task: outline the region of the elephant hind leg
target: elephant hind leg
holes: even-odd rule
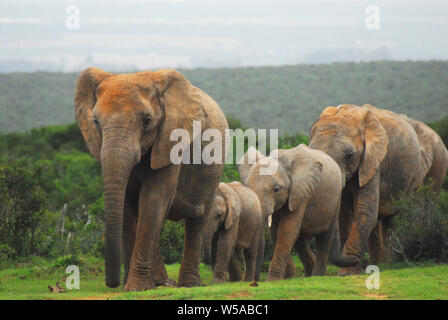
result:
[[[258,243],[254,240],[249,248],[243,250],[245,265],[245,274],[244,281],[254,281],[255,279],[256,267],[257,261],[258,247]]]
[[[287,279],[294,278],[296,274],[296,268],[293,260],[291,254],[289,258],[288,258],[286,270],[285,275],[285,279]]]
[[[242,272],[238,262],[236,258],[236,251],[231,257],[229,263],[228,271],[229,273],[229,281],[233,282],[240,281],[241,281],[242,277]]]
[[[310,276],[312,275],[312,271],[315,263],[316,258],[309,246],[309,242],[306,238],[299,237],[297,244],[297,252],[301,260],[305,270],[305,276]]]
[[[333,236],[334,231],[331,227],[328,232],[316,236],[316,251],[317,249],[316,258],[316,262],[313,267],[312,274],[314,276],[322,276],[326,274],[326,268],[330,252],[331,244]]]

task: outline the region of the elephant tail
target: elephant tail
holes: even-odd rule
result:
[[[341,251],[340,237],[339,232],[339,226],[338,219],[336,219],[335,223],[333,239],[330,251],[330,259],[336,266],[341,267],[350,267],[358,265],[360,261],[358,257],[351,255],[343,255]]]

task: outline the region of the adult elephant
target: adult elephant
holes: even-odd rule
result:
[[[173,220],[185,219],[185,235],[183,256],[177,286],[196,286],[201,285],[198,269],[200,260],[202,227],[212,202],[224,165],[217,163],[206,165],[201,161],[195,164],[173,164],[170,158],[171,149],[178,143],[169,138],[174,129],[184,129],[193,140],[193,121],[200,121],[202,131],[211,128],[217,129],[223,135],[228,126],[225,117],[217,103],[202,91],[194,86],[181,74],[174,70],[147,71],[130,74],[115,75],[96,68],[89,68],[80,75],[77,85],[75,101],[76,119],[91,154],[101,163],[104,181],[106,228],[105,259],[106,283],[110,288],[120,285],[120,259],[122,248],[125,268],[124,291],[146,290],[162,284],[173,283],[168,278],[158,246],[162,225],[166,218]]]
[[[448,151],[438,135],[426,125],[402,115],[368,105],[360,106],[352,105],[328,106],[312,127],[310,135],[310,147],[324,151],[339,164],[346,181],[342,196],[340,223],[341,227],[341,239],[344,243],[343,254],[361,258],[368,246],[372,262],[377,263],[387,260],[383,247],[386,234],[390,226],[391,212],[388,211],[388,204],[393,197],[398,197],[401,192],[408,194],[423,184],[432,180],[434,191],[440,192],[448,165]],[[361,271],[360,266],[340,270],[340,274],[357,274]]]

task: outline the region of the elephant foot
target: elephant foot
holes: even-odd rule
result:
[[[212,282],[213,284],[222,283],[226,282],[226,278],[216,277],[214,276],[212,280]]]
[[[189,280],[183,280],[179,279],[178,282],[177,286],[180,287],[194,287],[205,286],[205,285],[201,280],[199,277],[198,278]]]
[[[278,276],[276,276],[269,274],[268,275],[267,281],[277,281],[282,280],[285,278]]]
[[[127,292],[131,292],[144,291],[154,289],[156,288],[155,284],[151,280],[131,279],[126,282],[126,283],[124,287],[124,291]]]
[[[355,266],[353,267],[340,268],[337,275],[341,276],[358,275],[362,274],[361,273],[361,266]]]
[[[169,278],[167,279],[162,282],[157,284],[157,286],[171,287],[175,287],[176,285],[176,281],[173,279],[169,279]]]

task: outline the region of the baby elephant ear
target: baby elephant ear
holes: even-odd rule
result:
[[[261,159],[265,158],[265,156],[259,152],[255,148],[251,146],[246,152],[242,158],[237,162],[237,169],[241,179],[241,183],[245,184],[248,176],[248,173],[251,167],[257,162]]]
[[[302,144],[284,153],[288,164],[291,183],[289,197],[288,207],[291,212],[297,209],[304,204],[313,193],[315,189],[320,183],[322,175],[323,164],[310,153],[311,149],[305,145]]]
[[[226,230],[232,227],[235,222],[239,218],[241,211],[241,204],[240,199],[235,191],[231,187],[224,183],[220,183],[219,189],[223,196],[227,204],[228,210],[227,215],[225,219],[224,226]]]

